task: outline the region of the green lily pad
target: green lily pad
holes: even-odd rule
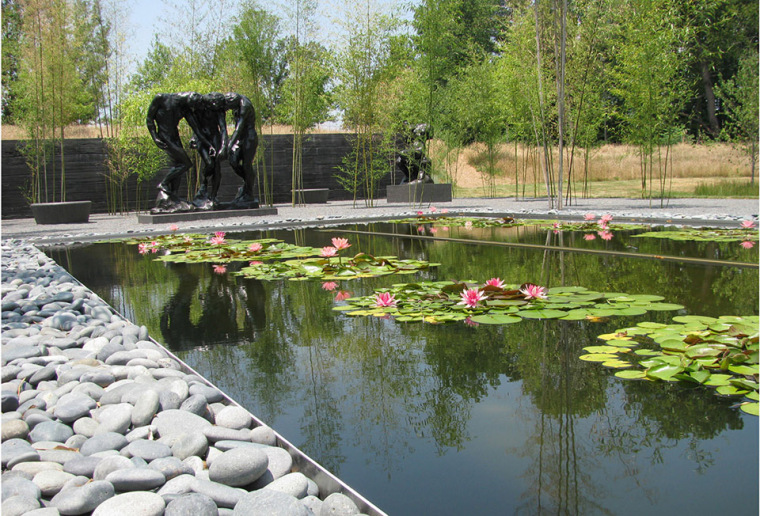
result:
[[[674,311],[684,309],[683,305],[671,303],[650,303],[643,306],[649,311]]]
[[[755,367],[744,365],[733,365],[728,367],[730,371],[736,374],[743,375],[758,375],[758,365],[754,366]]]
[[[586,354],[579,357],[580,360],[594,362],[605,362],[611,360],[617,359],[617,355],[611,354],[604,354],[598,353],[600,354]]]
[[[683,372],[683,367],[679,365],[669,364],[661,364],[648,368],[646,371],[646,376],[650,378],[662,380],[666,381],[670,381],[674,375]]]
[[[521,310],[515,313],[519,316],[523,318],[534,319],[553,319],[562,317],[567,313],[561,310],[549,309],[535,309],[533,310]]]
[[[585,352],[592,353],[601,353],[608,354],[613,353],[611,354],[618,353],[624,351],[622,348],[611,346],[588,346],[583,348]],[[625,351],[628,351],[627,348]]]
[[[759,403],[755,402],[753,403],[743,403],[739,408],[746,413],[751,415],[758,416],[760,411]]]
[[[483,314],[479,315],[471,316],[470,320],[477,323],[484,324],[510,324],[520,322],[522,319],[519,317],[513,315],[493,314]]]
[[[602,362],[602,366],[610,368],[614,368],[619,369],[632,367],[633,364],[629,362],[617,359],[615,360],[610,360]]]
[[[615,372],[615,376],[620,378],[627,379],[646,379],[646,375],[644,371],[640,370],[627,370],[623,371]]]
[[[746,394],[749,391],[740,389],[732,385],[723,385],[717,387],[716,390],[717,393],[725,396],[737,396]]]

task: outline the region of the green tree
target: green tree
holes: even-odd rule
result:
[[[741,60],[748,50],[757,48],[758,34],[758,6],[755,0],[690,0],[676,3],[678,22],[688,36],[683,41],[682,55],[685,62],[684,74],[686,105],[681,119],[693,135],[698,136],[704,133],[712,138],[719,138],[723,124],[727,121],[716,96],[715,86],[721,79],[734,76],[739,69]]]
[[[153,88],[164,80],[171,72],[174,61],[173,53],[170,47],[162,43],[156,35],[148,52],[142,63],[139,64],[136,71],[130,79],[129,88],[134,91],[139,91]]]
[[[258,133],[262,135],[264,120],[272,122],[275,108],[280,98],[282,83],[285,77],[284,40],[281,38],[279,18],[263,9],[254,2],[250,2],[243,7],[232,30],[232,38],[226,43],[229,50],[229,63],[240,70],[239,92],[246,94],[251,100],[256,111],[256,127]],[[267,168],[272,166],[271,159],[267,164],[265,143],[263,139],[259,143],[256,162],[260,197],[263,203],[272,205],[273,199],[273,187]]]
[[[623,108],[619,115],[625,122],[628,137],[632,143],[638,146],[641,160],[641,179],[642,197],[649,197],[651,203],[656,167],[661,205],[665,195],[668,158],[661,155],[660,143],[671,144],[673,132],[678,133],[677,118],[684,93],[680,79],[681,63],[678,50],[684,35],[676,24],[674,5],[670,0],[631,0],[626,10],[622,11],[623,18],[618,46],[618,58],[613,73],[615,81],[613,92],[624,101]]]
[[[377,181],[389,171],[389,158],[393,129],[386,105],[386,97],[382,92],[383,86],[391,79],[392,67],[390,62],[391,36],[395,28],[395,21],[383,12],[378,3],[371,0],[364,0],[360,3],[346,2],[343,11],[344,35],[334,52],[336,80],[338,84],[335,92],[336,104],[342,110],[344,126],[353,129],[352,151],[340,169],[338,179],[345,189],[353,194],[355,203],[359,192],[363,190],[366,204],[372,206],[377,190]],[[386,135],[381,141],[378,134]]]
[[[3,0],[2,5],[2,98],[1,111],[3,123],[9,123],[14,121],[14,105],[18,94],[17,87],[19,68],[19,59],[20,43],[22,32],[21,6],[17,0]]]
[[[27,195],[31,202],[66,200],[65,158],[63,143],[66,126],[76,121],[88,121],[93,115],[92,98],[83,83],[82,77],[76,65],[81,56],[82,44],[72,21],[72,4],[64,0],[42,2],[38,0],[27,0],[21,4],[24,12],[20,56],[19,86],[22,93],[19,97],[19,118],[27,130],[29,141],[26,147],[31,173],[31,184]],[[55,147],[50,147],[50,142],[58,143],[59,150],[60,174],[56,178],[56,166]],[[49,161],[52,182],[48,183],[48,161]]]
[[[756,165],[758,158],[758,120],[760,116],[760,110],[758,106],[758,98],[760,94],[758,86],[758,52],[756,48],[747,51],[740,61],[739,69],[735,76],[724,80],[716,86],[716,91],[726,108],[728,123],[723,133],[730,139],[737,140],[743,142],[747,150],[751,164],[751,182],[754,183],[755,177]]]
[[[279,106],[278,119],[292,126],[293,136],[292,205],[302,204],[303,200],[299,192],[303,189],[302,143],[307,130],[315,125],[328,120],[331,101],[327,87],[331,76],[329,66],[328,51],[321,45],[313,41],[301,43],[298,37],[291,37],[289,41],[287,54],[288,72],[282,90],[283,99]]]

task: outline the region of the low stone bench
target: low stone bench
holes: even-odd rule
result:
[[[292,192],[296,194],[296,202],[302,202],[305,204],[315,204],[319,203],[323,204],[328,202],[329,188],[318,188],[316,189],[305,189],[293,190]]]
[[[388,186],[386,192],[387,203],[393,203],[448,202],[452,202],[452,185],[448,183],[439,184],[435,183],[410,183],[412,184],[392,185]]]

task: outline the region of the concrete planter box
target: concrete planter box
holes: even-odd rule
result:
[[[329,188],[320,188],[318,189],[307,189],[295,190],[297,203],[300,199],[305,204],[323,204],[328,202]]]
[[[69,202],[35,203],[30,205],[36,224],[88,223],[92,201],[71,201]]]
[[[400,203],[443,202],[452,202],[452,185],[449,183],[442,184],[428,183],[417,183],[413,184],[391,185],[387,187],[387,203]]]

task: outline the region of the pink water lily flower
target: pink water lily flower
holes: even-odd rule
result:
[[[504,284],[502,280],[497,277],[487,280],[485,283],[486,286],[493,286],[499,288],[504,288]]]
[[[740,244],[743,248],[748,249],[750,249],[754,247],[754,242],[750,241],[744,241]]]
[[[438,211],[436,207],[435,206],[431,206],[430,208],[430,212],[432,213],[436,213]]]
[[[348,239],[335,237],[336,238],[332,238],[332,243],[335,248],[339,251],[343,249],[346,249],[352,245],[346,240]]]
[[[423,211],[420,210],[415,213],[419,216],[422,216],[424,214]]]
[[[251,244],[250,245],[248,249],[248,250],[252,252],[257,252],[261,251],[263,247],[261,243],[255,242]]]
[[[322,289],[329,291],[332,291],[336,289],[338,285],[336,282],[331,281],[329,282],[323,282],[322,285]]]
[[[438,232],[438,229],[435,227],[431,227],[430,229],[430,233],[434,235]]]
[[[222,245],[226,243],[225,237],[225,233],[223,232],[217,232],[214,237],[210,238],[210,243],[213,245]]]
[[[424,233],[425,231],[425,226],[421,225],[420,224],[417,228],[417,232],[420,233]]]
[[[553,224],[553,228],[556,229],[561,229],[561,223],[559,222],[554,222]]]
[[[584,239],[588,241],[594,240],[596,239],[596,235],[595,235],[591,233],[584,235]]]
[[[600,237],[604,240],[608,241],[612,239],[614,235],[610,232],[606,230],[605,231],[599,232]]]
[[[192,238],[188,236],[185,236],[184,238],[184,242],[186,243],[190,243],[192,242]]]
[[[263,262],[261,261],[250,261],[249,264],[249,266],[253,267],[256,266],[263,265]]]
[[[394,295],[386,292],[376,294],[374,298],[375,304],[374,306],[379,307],[395,307],[397,302]]]
[[[138,244],[138,250],[139,254],[147,254],[150,250],[150,246],[146,243],[142,243]]]
[[[441,213],[446,214],[450,211],[446,208],[445,208],[441,210]]]
[[[613,218],[613,216],[612,215],[608,213],[609,214],[604,214],[600,219],[600,223],[608,224]]]
[[[595,219],[596,218],[595,214],[591,213],[587,213],[584,215],[584,219],[587,221],[591,221]]]
[[[335,297],[335,301],[343,301],[350,298],[351,296],[351,292],[347,291],[339,291],[336,295]]]
[[[755,222],[751,220],[743,220],[741,223],[741,227],[745,229],[750,229],[754,227],[755,227]]]
[[[175,224],[171,224],[169,228],[171,232],[175,232],[180,228]]]
[[[469,230],[470,229],[472,229],[473,223],[472,225],[472,221],[468,221],[470,220],[466,221],[464,227]]]
[[[487,298],[481,291],[476,288],[473,288],[462,291],[460,295],[462,300],[456,304],[460,305],[464,305],[470,308],[476,307],[480,301],[481,301]]]
[[[337,255],[337,250],[335,247],[327,246],[322,248],[321,252],[321,256],[326,258],[333,257]]]
[[[224,265],[213,265],[213,270],[215,274],[223,274],[227,272],[226,266]]]
[[[532,284],[528,284],[519,291],[524,295],[526,300],[537,299],[547,299],[546,288],[544,287]]]

